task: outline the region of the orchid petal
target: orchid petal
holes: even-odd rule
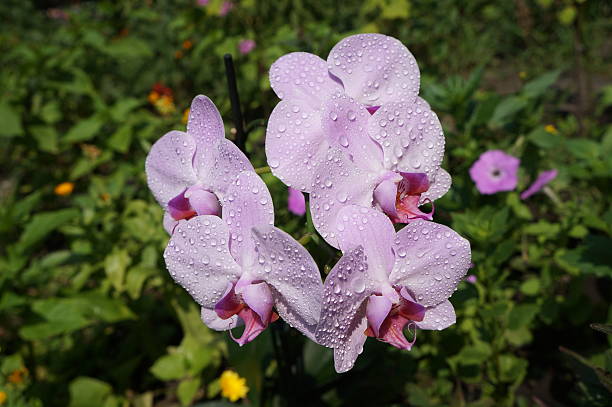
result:
[[[430,183],[429,189],[423,193],[421,195],[419,203],[422,204],[428,201],[432,202],[438,199],[446,194],[450,188],[452,181],[450,174],[442,168],[439,168],[435,175],[434,183]]]
[[[222,319],[227,319],[234,315],[236,315],[244,306],[240,298],[236,293],[234,287],[234,283],[228,282],[225,290],[218,302],[215,305],[214,310],[218,316]]]
[[[198,215],[212,215],[219,216],[221,213],[221,206],[218,199],[215,194],[204,190],[199,187],[193,187],[188,189],[185,195],[189,200],[190,205]]]
[[[313,176],[318,165],[318,161],[328,148],[329,143],[322,130],[320,113],[301,100],[283,100],[277,104],[269,118],[266,133],[265,149],[269,165],[273,174],[287,185],[306,192],[310,192]]]
[[[236,179],[229,187],[226,194],[222,210],[222,218],[228,225],[231,235],[230,250],[235,260],[244,267],[249,266],[253,260],[254,252],[254,243],[251,237],[251,228],[260,225],[270,225],[274,223],[274,212],[272,198],[263,180],[255,172],[246,171],[239,174]]]
[[[263,324],[265,325],[269,324],[272,312],[272,308],[274,303],[271,291],[267,284],[262,282],[262,283],[251,284],[246,287],[245,288],[242,293],[242,297],[247,306],[255,312],[256,312]]]
[[[193,100],[191,104],[187,125],[187,133],[191,135],[196,142],[198,150],[207,149],[218,140],[225,137],[225,132],[223,122],[220,113],[212,101],[207,97],[203,95],[198,95]]]
[[[331,51],[327,60],[328,68],[332,74],[338,77],[342,82],[347,94],[370,106],[379,106],[392,101],[412,103],[419,91],[420,72],[415,59],[405,46],[397,39],[380,34],[359,34],[345,38],[335,45]]]
[[[222,138],[201,149],[199,144],[194,157],[194,166],[196,170],[199,183],[203,188],[209,190],[214,193],[222,200],[229,186],[241,171],[254,171],[252,165],[242,151],[229,140]]]
[[[359,246],[345,252],[326,278],[323,290],[323,307],[315,335],[317,343],[331,348],[347,348],[349,339],[353,337],[354,331],[357,327],[362,325],[360,321],[366,319],[366,299],[377,290],[376,284],[370,276],[363,247]],[[365,325],[358,334],[365,337]]]
[[[445,142],[442,128],[437,116],[423,99],[418,98],[414,104],[393,102],[382,106],[372,117],[369,123],[369,134],[382,146],[384,154],[384,167],[389,170],[411,173],[423,173],[427,174],[429,181],[433,182],[444,155],[444,146]]]
[[[379,329],[381,325],[385,319],[388,315],[393,305],[391,301],[384,296],[375,294],[370,296],[367,303],[366,312],[369,327],[371,328],[375,335],[375,336],[379,336]]]
[[[220,217],[213,216],[198,216],[187,221],[181,220],[174,230],[164,254],[166,265],[173,279],[184,288],[203,307],[212,309],[225,292],[228,283],[237,280],[241,274],[241,270],[230,254],[228,245],[229,239],[229,229]]]
[[[398,184],[395,182],[389,180],[385,180],[378,185],[374,191],[374,197],[375,201],[388,216],[392,218],[397,218],[396,201]]]
[[[258,258],[251,271],[255,277],[264,281],[271,286],[277,312],[288,324],[299,330],[307,336],[313,339],[315,329],[318,322],[321,308],[321,299],[323,295],[323,284],[316,264],[306,249],[288,234],[273,226],[260,226],[253,228],[252,233]]]
[[[323,131],[330,140],[338,147],[348,152],[356,164],[362,168],[374,171],[378,171],[382,170],[382,151],[380,146],[368,136],[367,132],[368,122],[371,116],[362,104],[358,103],[353,99],[343,93],[339,93],[334,95],[324,103],[321,115],[321,123]]]
[[[171,236],[173,232],[178,223],[179,222],[172,218],[172,217],[168,212],[164,212],[163,219],[163,226],[166,231]]]
[[[313,54],[302,52],[294,52],[281,57],[273,63],[270,69],[270,79],[271,87],[280,99],[289,100],[301,100],[308,104],[312,109],[318,109],[323,100],[336,91],[342,90],[342,86],[332,79],[329,75],[326,61]]]
[[[433,307],[426,308],[424,319],[416,324],[418,328],[428,330],[441,330],[453,325],[456,321],[456,315],[453,307],[450,301],[446,300]]]
[[[205,308],[201,308],[201,319],[205,325],[214,330],[219,331],[224,331],[243,325],[242,321],[235,315],[227,319],[221,319],[214,310],[212,310]]]
[[[345,153],[333,147],[328,151],[315,178],[313,188],[310,197],[310,204],[313,222],[316,229],[329,244],[337,248],[338,244],[335,220],[339,210],[348,205],[354,204],[372,208],[373,192],[377,184],[376,176],[372,173],[361,169],[352,162]]]
[[[391,248],[395,237],[395,231],[391,222],[385,214],[374,209],[352,205],[344,208],[338,213],[337,221],[337,236],[340,248],[345,253],[359,246],[363,246],[369,268],[369,273],[377,276],[378,281],[386,281],[392,269],[394,261],[394,255]]]
[[[160,205],[165,209],[169,201],[184,191],[196,182],[196,175],[192,166],[192,161],[196,148],[195,142],[193,138],[185,133],[177,131],[171,131],[159,139],[152,147],[146,159],[145,166],[148,185],[154,196]]]
[[[334,360],[335,368],[338,373],[342,373],[352,369],[357,358],[363,352],[363,346],[368,337],[363,333],[367,328],[367,320],[365,316],[363,307],[362,306],[358,312],[358,317],[355,318],[352,325],[349,329],[350,335],[340,347],[334,348]]]
[[[395,263],[389,278],[392,285],[405,286],[418,303],[426,307],[435,306],[450,297],[469,268],[471,263],[470,245],[468,241],[446,226],[423,220],[417,220],[410,223],[397,233],[393,245],[393,250],[395,254]]]
[[[544,171],[539,174],[537,178],[527,189],[522,192],[520,196],[521,200],[524,200],[543,189],[543,188],[557,176],[558,172],[556,169],[551,169],[553,170]]]

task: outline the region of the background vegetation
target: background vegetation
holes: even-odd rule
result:
[[[0,4],[0,388],[0,403],[9,406],[223,406],[218,378],[226,368],[239,372],[250,388],[245,405],[379,406],[603,406],[610,402],[611,338],[589,324],[610,322],[612,223],[610,178],[612,174],[611,4],[603,0],[486,0],[240,1],[225,15],[223,2],[190,0],[50,1],[3,0]],[[330,352],[303,339],[280,322],[242,350],[224,334],[212,332],[200,323],[197,305],[168,277],[161,254],[168,238],[161,225],[161,212],[145,185],[144,159],[152,143],[169,129],[183,129],[183,113],[196,93],[210,95],[224,115],[229,136],[232,125],[222,57],[226,52],[235,55],[242,104],[250,132],[247,147],[255,167],[264,165],[265,120],[277,102],[266,75],[273,60],[290,51],[309,51],[324,57],[340,38],[357,32],[379,32],[398,37],[415,54],[422,72],[422,94],[443,120],[447,143],[445,166],[453,176],[453,188],[436,206],[437,221],[448,224],[472,242],[475,284],[462,283],[452,299],[459,323],[443,332],[419,332],[416,348],[405,353],[371,340],[351,373],[335,375]],[[522,158],[518,191],[479,196],[467,171],[482,152],[495,148]],[[298,238],[307,232],[306,219],[286,211],[286,188],[269,174],[264,177],[274,196],[278,225]],[[560,172],[546,191],[521,202],[518,195],[541,171],[553,168]],[[325,271],[336,260],[327,247],[316,239],[306,244]],[[239,43],[252,38],[257,46],[248,54],[239,53]]]

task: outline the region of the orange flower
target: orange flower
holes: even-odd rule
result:
[[[8,380],[11,383],[15,384],[19,384],[23,382],[25,378],[28,374],[28,369],[24,367],[21,368],[14,371],[9,375]]]
[[[6,392],[2,391],[0,391],[0,405],[2,405],[6,402],[7,398],[7,396]]]
[[[183,56],[183,52],[179,50],[178,49],[175,53],[175,58],[177,59],[181,59]]]
[[[105,192],[100,195],[100,197],[102,200],[102,201],[106,202],[110,201],[111,196],[110,195],[110,194]]]
[[[187,124],[189,117],[190,109],[188,108],[184,110],[182,118],[182,122],[183,124]]]
[[[166,115],[172,113],[176,110],[172,97],[164,95],[165,96],[160,97],[158,101],[154,103],[156,108],[161,114]]]
[[[153,104],[158,100],[160,96],[158,92],[154,91],[151,91],[148,96],[148,101],[152,104]]]
[[[65,182],[58,184],[54,189],[54,193],[57,195],[62,196],[66,196],[70,195],[73,191],[74,187],[74,183],[70,182]]]
[[[182,44],[183,49],[187,50],[191,48],[192,48],[193,44],[192,41],[188,40],[184,40]]]

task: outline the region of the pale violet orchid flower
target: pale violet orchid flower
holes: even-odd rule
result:
[[[180,219],[189,219],[197,215],[220,215],[223,197],[229,185],[241,171],[249,170],[254,171],[248,159],[230,140],[225,139],[225,133],[222,119],[212,100],[200,94],[193,99],[187,125],[187,132],[171,131],[159,139],[152,147],[146,159],[145,167],[149,187],[158,202],[165,209],[164,226],[170,235]]]
[[[316,342],[334,349],[335,368],[339,372],[344,372],[352,368],[368,336],[376,338],[400,349],[410,350],[417,336],[410,342],[404,335],[403,329],[425,329],[441,330],[455,323],[456,318],[453,306],[448,300],[470,267],[471,255],[469,242],[446,226],[422,220],[413,221],[396,233],[391,221],[379,211],[357,206],[348,206],[340,211],[336,224],[338,241],[343,255],[327,277],[324,284],[323,307],[316,333]]]
[[[444,152],[444,135],[438,118],[425,101],[418,96],[420,73],[414,57],[399,40],[380,34],[360,34],[345,38],[334,47],[326,61],[313,54],[298,52],[282,56],[270,69],[270,79],[272,87],[281,100],[272,113],[268,123],[266,138],[266,153],[271,171],[288,186],[313,194],[310,201],[315,227],[330,244],[337,247],[333,223],[338,212],[342,207],[353,204],[376,208],[384,212],[395,222],[405,223],[415,219],[432,219],[431,214],[422,212],[418,206],[443,196],[450,189],[451,179],[448,173],[440,168]]]
[[[164,253],[166,264],[173,279],[185,289],[201,307],[202,319],[206,325],[215,330],[230,330],[243,322],[245,328],[240,338],[233,339],[241,346],[257,337],[268,325],[280,317],[313,340],[320,311],[323,286],[317,266],[308,252],[288,234],[273,226],[274,220],[273,203],[266,185],[253,171],[241,172],[224,193],[221,208],[221,216],[205,215],[179,221]]]

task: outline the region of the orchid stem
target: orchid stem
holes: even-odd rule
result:
[[[299,243],[304,246],[311,240],[312,236],[312,234],[311,233],[307,233],[298,240]]]
[[[246,134],[244,130],[243,118],[241,110],[234,65],[231,54],[225,54],[224,58],[229,95],[236,132],[236,136],[235,143],[243,153],[247,154],[246,149]]]
[[[255,169],[255,173],[260,175],[263,174],[270,173],[271,171],[270,167],[269,166],[266,166],[258,168]]]

